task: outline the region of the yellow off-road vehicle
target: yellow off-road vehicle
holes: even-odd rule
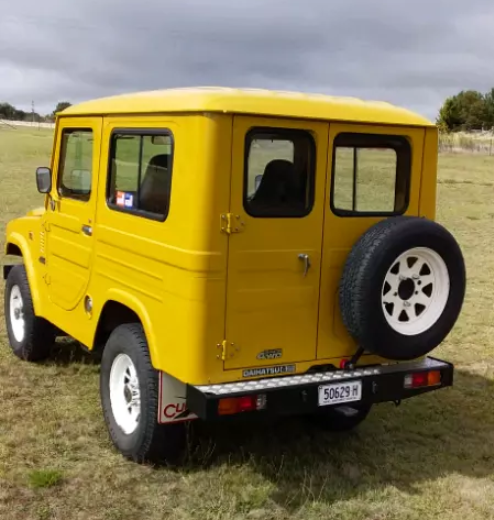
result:
[[[22,265],[4,265],[6,282],[5,315],[11,348],[18,357],[35,362],[47,357],[57,336],[67,334],[101,357],[101,405],[113,444],[126,456],[137,461],[175,460],[183,449],[187,421],[264,417],[288,414],[308,415],[326,429],[351,429],[363,420],[374,403],[401,400],[453,384],[453,365],[427,355],[445,339],[458,318],[465,294],[465,267],[461,250],[451,234],[434,221],[436,196],[437,128],[422,117],[389,104],[298,93],[212,88],[197,88],[138,93],[86,102],[63,111],[57,118],[51,166],[36,170],[37,189],[46,195],[44,207],[8,223],[5,254],[22,257]]]

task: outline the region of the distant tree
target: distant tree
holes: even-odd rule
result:
[[[8,103],[0,103],[0,119],[13,120],[14,120],[14,115],[16,111],[15,107]]]
[[[474,130],[492,126],[494,122],[494,88],[489,94],[483,94],[475,90],[462,91],[456,95],[446,99],[439,112],[437,122],[439,126],[450,131],[461,130]]]
[[[26,115],[27,115],[25,111],[18,109],[15,108],[13,112],[13,116],[12,119],[16,121],[23,121],[26,119]]]
[[[66,101],[61,101],[63,102],[58,102],[55,109],[53,113],[53,115],[56,115],[56,113],[60,112],[73,105],[71,103]]]
[[[491,126],[491,128],[494,124],[494,88],[492,88],[489,92],[485,94],[484,99],[487,119]]]

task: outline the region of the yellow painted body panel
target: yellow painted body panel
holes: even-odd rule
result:
[[[329,204],[332,169],[332,140],[342,131],[404,135],[412,144],[412,173],[408,214],[434,218],[437,157],[437,129],[420,117],[384,104],[279,93],[267,94],[261,91],[197,90],[115,97],[69,108],[58,118],[52,167],[54,178],[54,208],[47,202],[43,209],[8,224],[7,241],[22,250],[34,298],[36,313],[92,349],[99,320],[107,302],[118,302],[135,312],[144,326],[154,367],[190,384],[240,380],[244,368],[294,363],[298,374],[318,364],[333,363],[354,353],[355,345],[344,329],[338,309],[337,288],[342,268],[351,245],[379,218],[335,216]],[[245,134],[253,125],[307,130],[315,138],[316,150],[315,202],[310,215],[297,219],[266,219],[249,217],[242,204]],[[167,129],[173,133],[174,149],[170,210],[164,223],[109,209],[106,198],[110,135],[114,129]],[[92,194],[88,203],[60,198],[56,191],[61,130],[72,127],[91,127],[94,139]],[[239,233],[227,234],[221,230],[221,214],[229,214],[245,223]],[[283,358],[266,362],[257,358],[261,350],[283,348]],[[312,265],[306,278],[298,254],[310,254]],[[93,300],[92,314],[85,311],[84,300],[87,295]],[[92,226],[92,237],[80,232],[85,225]]]
[[[42,315],[44,309],[43,300],[44,295],[43,278],[43,271],[39,268],[40,264],[38,259],[42,248],[42,242],[41,217],[28,215],[14,220],[7,224],[5,251],[6,253],[9,244],[16,246],[22,253],[31,290],[35,314]]]
[[[328,124],[323,122],[281,120],[255,117],[235,116],[233,128],[233,158],[230,208],[233,214],[239,216],[244,225],[239,233],[232,234],[229,246],[226,338],[235,344],[225,363],[226,369],[267,365],[266,360],[256,358],[264,350],[283,349],[282,363],[292,363],[316,358],[320,271],[321,263],[321,233],[324,217],[324,198],[326,179]],[[243,205],[245,134],[254,126],[305,130],[311,134],[316,145],[315,199],[312,211],[304,218],[263,218],[249,216]],[[308,254],[312,265],[304,277],[304,263],[298,258],[299,254]],[[275,359],[271,364],[277,364],[281,359]]]
[[[88,286],[91,267],[93,262],[94,238],[81,233],[83,226],[93,226],[95,213],[96,201],[98,197],[98,184],[102,118],[63,118],[58,125],[58,133],[68,128],[76,128],[91,129],[93,133],[92,180],[92,188],[89,202],[62,197],[58,193],[56,188],[59,174],[60,139],[56,143],[54,159],[52,165],[55,181],[51,196],[55,206],[47,209],[44,215],[44,226],[46,233],[46,256],[48,260],[46,264],[46,290],[51,301],[57,306],[66,311],[73,311],[82,300]]]
[[[432,126],[432,123],[425,118],[409,110],[380,101],[364,101],[356,98],[330,96],[319,94],[309,94],[297,92],[271,91],[260,89],[238,89],[214,87],[184,88],[153,91],[119,95],[86,102],[72,106],[63,111],[63,115],[85,115],[177,113],[208,113],[253,114],[261,116],[286,117],[300,119],[308,119],[422,126]]]

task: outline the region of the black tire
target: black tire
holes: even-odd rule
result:
[[[372,405],[366,405],[349,403],[348,405],[345,405],[330,407],[326,410],[310,416],[311,423],[326,431],[337,432],[343,432],[352,430],[358,426],[365,420],[370,412]]]
[[[347,258],[339,288],[340,307],[344,324],[357,343],[367,351],[392,360],[411,360],[427,354],[440,344],[450,332],[460,313],[464,299],[466,280],[464,259],[460,248],[453,236],[442,226],[425,218],[405,217],[397,217],[382,221],[370,228],[358,241]],[[425,330],[407,334],[399,332],[388,323],[385,312],[391,312],[384,302],[383,295],[387,289],[384,284],[388,271],[395,269],[395,263],[399,256],[407,251],[417,247],[429,249],[436,253],[445,264],[449,278],[449,292],[443,293],[445,297],[445,305],[438,318]],[[414,294],[418,294],[420,280],[411,281]]]
[[[33,362],[44,360],[49,357],[51,348],[55,341],[55,329],[49,322],[42,318],[35,315],[31,293],[27,276],[24,265],[16,265],[10,271],[5,285],[4,306],[4,312],[9,342],[13,353],[20,359]],[[18,287],[22,301],[22,314],[24,321],[24,332],[23,337],[16,337],[11,317],[11,298],[12,290]]]
[[[157,423],[158,413],[159,383],[158,372],[152,366],[145,334],[140,324],[127,324],[117,327],[112,333],[104,349],[101,362],[100,381],[100,396],[104,416],[111,439],[115,447],[127,458],[139,463],[163,463],[176,464],[180,462],[184,454],[186,445],[186,427],[184,423],[161,425]],[[118,425],[113,412],[110,396],[110,374],[113,363],[119,354],[125,354],[129,356],[135,368],[139,382],[140,400],[140,414],[137,426],[133,432],[128,434]]]

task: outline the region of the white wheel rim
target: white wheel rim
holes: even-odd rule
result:
[[[119,354],[113,361],[110,373],[110,399],[113,416],[117,424],[125,434],[132,434],[136,429],[139,423],[141,410],[140,391],[139,382],[134,364],[129,356],[125,354]]]
[[[25,323],[22,294],[18,285],[14,285],[11,290],[10,295],[10,321],[11,327],[14,337],[17,342],[22,342],[25,336]]]
[[[418,335],[428,330],[438,321],[444,310],[448,300],[450,288],[450,279],[448,270],[444,261],[434,250],[423,247],[417,247],[404,252],[395,260],[385,276],[381,294],[381,301],[384,315],[389,325],[398,333],[408,336]]]

